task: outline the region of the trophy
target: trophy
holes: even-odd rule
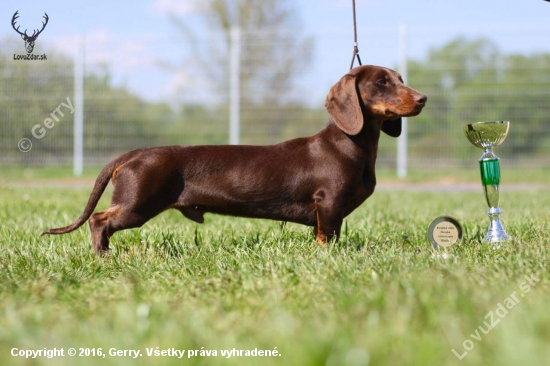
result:
[[[479,161],[482,184],[489,209],[487,213],[491,221],[486,235],[482,242],[486,243],[496,243],[505,242],[512,239],[504,229],[500,221],[501,209],[498,207],[499,201],[500,168],[499,159],[493,152],[493,148],[501,144],[506,138],[509,128],[509,121],[489,121],[487,122],[479,122],[466,125],[463,129],[466,136],[471,143],[477,147],[484,149],[484,152]]]

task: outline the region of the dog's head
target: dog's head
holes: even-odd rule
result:
[[[333,120],[341,130],[350,135],[358,134],[362,130],[366,117],[380,125],[381,130],[393,137],[398,137],[401,132],[401,117],[409,117],[419,115],[427,100],[426,96],[405,85],[400,75],[391,69],[375,66],[368,65],[355,68],[341,78],[341,80],[332,87],[327,97],[325,106]]]

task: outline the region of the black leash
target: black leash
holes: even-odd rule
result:
[[[353,6],[353,13],[354,33],[354,46],[351,64],[350,66],[350,70],[352,69],[355,61],[356,56],[360,67],[362,64],[359,54],[357,38],[357,32],[356,15],[356,11],[355,0],[352,0]]]

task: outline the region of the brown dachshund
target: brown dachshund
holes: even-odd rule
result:
[[[138,149],[117,157],[105,166],[99,175],[84,211],[74,223],[66,227],[49,230],[42,234],[63,234],[75,230],[88,220],[94,248],[99,253],[108,251],[110,237],[117,231],[139,227],[163,211],[172,208],[178,210],[189,219],[202,224],[206,213],[289,221],[314,227],[317,243],[324,245],[331,239],[338,239],[343,219],[352,212],[372,194],[376,185],[375,166],[380,130],[394,137],[400,136],[402,117],[419,115],[427,100],[426,96],[404,85],[401,76],[390,69],[374,66],[362,66],[354,69],[331,88],[325,104],[331,118],[325,128],[314,136],[294,139],[271,146],[175,146]],[[92,213],[110,180],[115,185],[111,204],[107,211]]]

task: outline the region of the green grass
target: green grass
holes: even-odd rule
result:
[[[117,233],[112,239],[112,255],[100,259],[93,254],[87,226],[65,236],[39,237],[44,229],[69,224],[80,214],[89,194],[89,190],[3,188],[0,192],[0,365],[325,365],[545,365],[550,358],[549,255],[549,191],[504,192],[501,202],[504,226],[517,241],[497,251],[479,243],[488,223],[482,193],[377,192],[346,220],[342,241],[325,249],[317,247],[310,229],[299,225],[207,215],[206,224],[196,225],[175,212],[166,212],[139,229]],[[453,215],[465,226],[465,241],[451,249],[453,260],[435,258],[425,232],[432,219],[443,214]],[[21,349],[71,348],[139,349],[144,356],[137,359],[118,357],[75,357],[26,359],[9,355],[13,347]],[[280,357],[247,358],[197,357],[191,358],[147,357],[146,348],[191,350],[258,349],[272,350],[277,347]],[[520,300],[498,324],[478,342],[469,335],[486,321],[485,317],[515,291]],[[522,298],[520,283],[530,274],[541,280]],[[461,362],[451,351],[464,352],[463,341],[472,339],[474,347]],[[107,207],[110,191],[101,201],[99,209]]]
[[[57,166],[37,167],[27,166],[29,167],[11,166],[6,167],[2,167],[1,170],[0,182],[26,182],[38,180],[49,180],[70,179],[74,179],[73,168],[69,166]],[[91,179],[95,179],[103,167],[104,166],[98,166],[88,167],[87,165],[82,178]]]

